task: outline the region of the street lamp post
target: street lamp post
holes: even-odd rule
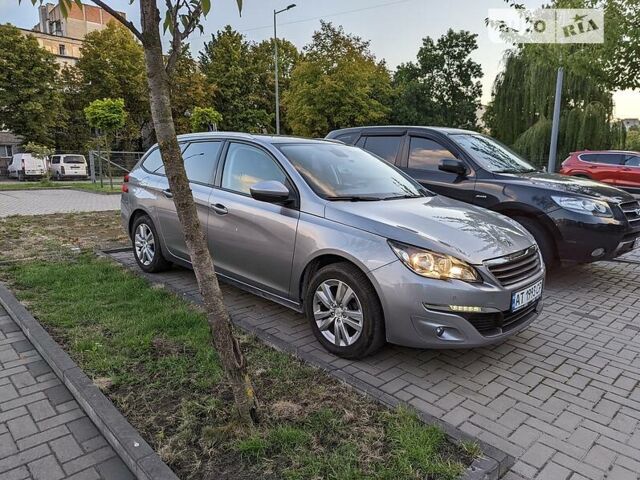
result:
[[[280,10],[274,10],[274,50],[275,72],[275,103],[276,125],[276,134],[280,135],[280,122],[279,89],[278,59],[277,29],[277,25],[276,18],[278,14],[294,8],[297,4],[291,4],[286,7]]]

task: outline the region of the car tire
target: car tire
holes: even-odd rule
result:
[[[18,181],[20,182],[24,182],[25,180],[25,178],[24,173],[20,172],[19,172],[17,176]]]
[[[534,237],[542,255],[545,265],[548,270],[555,268],[558,264],[558,259],[555,250],[554,241],[545,229],[536,221],[527,217],[514,217],[514,220],[518,222],[521,225]]]
[[[150,273],[155,273],[165,271],[170,268],[171,262],[167,260],[162,251],[160,239],[154,224],[148,215],[140,215],[134,221],[131,232],[131,238],[134,256],[139,267],[144,271]]]
[[[313,274],[309,282],[304,299],[305,312],[315,336],[326,350],[342,358],[359,359],[372,354],[385,344],[384,316],[377,293],[364,273],[353,265],[346,263],[336,263],[323,267]]]

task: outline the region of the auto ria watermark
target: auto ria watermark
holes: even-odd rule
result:
[[[490,40],[496,43],[604,43],[604,11],[600,9],[542,9],[533,10],[521,9],[490,9],[488,17],[486,21]]]

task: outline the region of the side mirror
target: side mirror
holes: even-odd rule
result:
[[[262,181],[250,187],[250,191],[252,198],[257,199],[255,200],[271,203],[279,203],[287,201],[290,197],[290,191],[285,185],[278,181],[269,180],[267,181]]]
[[[466,175],[467,171],[465,164],[461,161],[457,159],[447,158],[441,160],[439,164],[438,169],[442,171],[455,174],[459,176],[463,176]]]

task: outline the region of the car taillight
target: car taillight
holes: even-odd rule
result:
[[[21,161],[21,167],[24,171],[25,167],[25,162],[23,158]]]
[[[121,191],[127,194],[128,190],[129,175],[128,174],[124,176],[122,185],[121,186]]]

